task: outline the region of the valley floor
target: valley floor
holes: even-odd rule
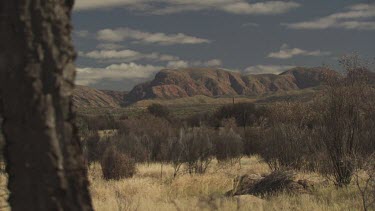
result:
[[[225,193],[233,188],[233,180],[236,176],[246,174],[258,174],[260,175],[269,173],[269,167],[256,156],[248,158],[241,159],[241,169],[238,164],[232,164],[228,163],[224,164],[213,161],[210,168],[206,174],[202,175],[196,175],[182,174],[173,179],[173,168],[169,165],[163,165],[163,172],[161,176],[161,165],[158,163],[138,165],[138,172],[133,178],[116,181],[105,181],[102,177],[101,169],[99,164],[92,164],[89,171],[93,201],[96,210],[100,211],[123,210],[204,210],[362,210],[360,194],[354,184],[346,188],[338,189],[330,183],[323,177],[314,173],[298,173],[299,179],[306,179],[316,183],[315,189],[311,194],[293,195],[286,193],[281,193],[268,196],[262,199],[254,196],[247,196],[225,197]]]

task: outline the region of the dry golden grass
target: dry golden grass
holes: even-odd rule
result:
[[[331,184],[328,184],[322,176],[314,173],[299,173],[298,177],[302,179],[308,179],[317,183],[316,190],[311,194],[295,195],[291,195],[287,193],[280,193],[276,195],[271,195],[262,199],[252,196],[226,197],[223,195],[232,188],[232,181],[238,175],[247,174],[265,174],[269,173],[268,166],[257,157],[251,157],[241,159],[241,169],[238,164],[224,164],[213,161],[206,174],[202,175],[195,175],[181,174],[173,179],[173,168],[169,165],[163,165],[163,175],[161,175],[161,166],[159,163],[145,164],[139,164],[137,173],[133,178],[116,181],[107,181],[103,179],[100,167],[98,163],[91,165],[89,172],[89,177],[91,184],[90,189],[92,196],[95,210],[102,211],[113,211],[148,210],[157,211],[180,210],[184,211],[205,210],[291,210],[315,210],[319,211],[338,210],[362,210],[361,201],[357,189],[354,184],[346,188],[338,189]],[[7,180],[5,174],[0,174],[0,187],[5,190]],[[6,205],[6,197],[1,197],[0,204],[3,206],[0,210],[11,210],[8,208],[4,208]]]
[[[0,172],[0,210],[4,210],[5,211],[10,210],[7,201],[8,194],[7,185],[7,177],[5,173]],[[2,162],[0,165],[2,166],[3,164]],[[1,171],[3,169],[2,167]]]
[[[324,181],[325,179],[317,174],[304,173],[300,173],[299,177],[315,181],[318,185],[313,194],[295,195],[290,195],[286,193],[282,193],[262,199],[250,196],[232,197],[225,197],[224,194],[232,188],[232,181],[238,175],[247,173],[264,174],[269,173],[268,166],[257,157],[241,159],[241,170],[238,164],[221,164],[213,161],[207,173],[203,175],[194,175],[182,174],[173,179],[173,168],[169,165],[163,165],[163,177],[161,177],[161,165],[156,163],[150,164],[142,164],[138,165],[138,173],[132,178],[119,181],[106,181],[102,179],[101,174],[100,165],[96,164],[92,165],[89,172],[91,184],[91,191],[95,208],[97,210],[195,210],[361,210],[361,204],[359,195],[354,185],[343,189],[337,189],[332,185],[327,185]]]

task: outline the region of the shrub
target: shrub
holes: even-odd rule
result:
[[[232,128],[224,128],[216,135],[214,141],[213,139],[213,143],[215,148],[215,154],[216,158],[220,161],[223,161],[238,158],[242,156],[243,150],[243,144],[241,136],[234,132]]]
[[[248,156],[257,154],[261,154],[262,148],[264,144],[264,129],[259,127],[253,128],[255,127],[251,128],[246,128],[246,129],[243,136],[244,136],[243,141],[243,153]]]
[[[265,111],[263,107],[256,107],[254,104],[250,103],[238,103],[236,104],[232,104],[223,106],[219,110],[215,112],[214,117],[220,120],[231,118],[235,118],[237,125],[243,127],[251,126],[257,123],[257,122],[261,117],[265,115]]]
[[[116,146],[116,149],[120,151],[122,153],[130,155],[130,156],[136,160],[136,162],[148,162],[153,161],[152,156],[153,147],[152,140],[150,140],[149,136],[145,135],[136,135],[132,133],[133,134],[119,134],[115,136],[110,138],[110,141],[112,145]]]
[[[323,169],[323,173],[333,177],[337,186],[345,186],[350,183],[355,170],[354,159],[356,155],[366,155],[371,147],[374,145],[370,143],[374,140],[368,136],[369,132],[374,130],[373,125],[374,119],[371,117],[374,112],[374,107],[367,109],[369,104],[373,105],[375,101],[371,101],[371,97],[374,93],[374,89],[367,83],[367,69],[363,66],[357,56],[344,58],[341,62],[347,73],[345,76],[337,77],[327,77],[327,85],[320,106],[321,118],[318,126],[322,143],[329,159],[328,167]],[[374,151],[373,147],[370,151]]]
[[[269,108],[269,127],[264,129],[259,136],[262,136],[263,140],[259,145],[258,151],[273,171],[283,168],[291,168],[298,169],[313,168],[310,166],[316,166],[316,164],[319,160],[315,159],[315,153],[317,149],[315,146],[316,139],[314,130],[311,124],[317,117],[310,103],[278,103]]]
[[[118,151],[113,147],[109,147],[105,152],[102,159],[101,164],[104,179],[108,180],[112,179],[117,180],[124,178],[128,178],[133,176],[135,174],[136,170],[136,165],[134,159],[133,159],[129,156],[125,154],[123,154]]]
[[[110,130],[114,129],[118,129],[119,125],[119,122],[115,116],[108,112],[100,115],[79,115],[77,118],[77,124],[81,133],[84,131]]]
[[[118,136],[112,138],[121,151],[134,155],[134,158],[140,159],[139,161],[159,161],[163,160],[162,147],[169,137],[175,136],[177,132],[167,120],[153,116],[149,115],[145,115],[138,118],[133,118],[122,122],[119,131]],[[135,155],[139,152],[143,154]],[[141,159],[142,156],[145,159]]]
[[[86,159],[88,163],[89,164],[96,161],[100,161],[100,159],[102,154],[103,153],[99,151],[99,147],[100,137],[98,134],[98,133],[93,132],[95,133],[88,134],[87,137],[84,137],[83,142],[83,148]]]
[[[179,137],[169,137],[166,142],[162,143],[164,144],[162,148],[163,150],[163,155],[164,161],[171,163],[173,167],[174,171],[174,177],[176,177],[178,172],[180,169],[180,168],[184,162],[183,151],[181,140]]]
[[[363,210],[367,211],[368,210],[375,210],[375,154],[374,154],[364,159],[356,159],[357,167],[359,167],[362,169],[357,168],[355,173],[354,175],[357,188],[359,191],[362,201]]]
[[[170,114],[170,112],[168,108],[167,107],[160,104],[153,103],[152,105],[151,103],[151,105],[147,107],[147,111],[148,110],[150,114],[154,115],[154,116],[168,119]]]
[[[91,131],[83,138],[82,142],[84,155],[88,165],[89,165],[94,162],[100,162],[103,155],[106,149],[110,146],[111,142],[106,138],[101,138],[97,132]]]
[[[185,120],[186,124],[190,127],[210,126],[212,126],[216,127],[220,126],[220,122],[217,119],[213,118],[212,113],[208,112],[200,112],[187,117]]]
[[[182,129],[180,133],[180,141],[182,152],[182,159],[187,166],[189,174],[195,173],[204,174],[208,166],[212,159],[213,149],[213,145],[211,141],[210,136],[211,131],[206,128],[202,127],[200,128],[194,128]]]

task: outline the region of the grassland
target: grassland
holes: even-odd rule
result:
[[[316,183],[315,189],[311,194],[293,195],[286,193],[281,193],[260,198],[253,196],[246,196],[227,197],[223,195],[232,188],[233,179],[238,175],[249,174],[257,174],[261,175],[270,173],[268,166],[257,157],[255,156],[249,158],[243,158],[241,161],[241,169],[238,164],[232,165],[228,163],[224,164],[220,164],[214,161],[206,174],[197,175],[182,174],[173,179],[173,170],[172,166],[164,164],[162,174],[160,163],[142,164],[138,164],[138,172],[133,178],[116,181],[107,181],[103,179],[99,163],[92,164],[89,169],[90,189],[95,210],[102,211],[122,211],[141,210],[158,211],[179,210],[183,211],[198,210],[262,210],[266,211],[271,210],[299,210],[303,211],[310,210],[322,211],[329,210],[362,210],[360,195],[355,185],[351,185],[346,188],[337,188],[332,184],[328,183],[320,174],[301,172],[297,176],[302,179],[307,179]],[[6,186],[6,174],[0,174],[0,210],[10,210],[6,202],[7,195]]]
[[[287,193],[280,193],[276,195],[270,195],[262,199],[253,196],[225,197],[224,194],[233,187],[232,181],[237,175],[248,174],[265,174],[269,173],[268,166],[257,157],[252,157],[248,158],[243,158],[241,162],[241,168],[237,165],[213,163],[207,173],[203,175],[193,175],[183,174],[173,178],[173,168],[168,165],[163,165],[163,172],[161,175],[161,165],[157,163],[149,164],[139,164],[137,173],[132,179],[125,179],[118,181],[106,181],[102,178],[100,164],[95,164],[90,167],[89,174],[91,185],[91,191],[94,205],[96,210],[102,211],[113,210],[228,210],[361,210],[361,201],[356,188],[354,185],[339,189],[326,181],[325,178],[314,173],[299,173],[298,176],[302,179],[307,179],[316,183],[315,189],[311,194],[295,195],[291,195]]]

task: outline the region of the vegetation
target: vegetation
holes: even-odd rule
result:
[[[315,190],[310,194],[290,194],[283,192],[268,195],[263,198],[244,196],[225,197],[225,193],[233,187],[233,179],[238,175],[242,175],[251,172],[259,175],[271,173],[268,167],[259,156],[245,157],[241,161],[241,170],[238,165],[224,165],[213,159],[205,174],[181,175],[177,177],[173,178],[174,166],[169,164],[164,165],[164,174],[162,179],[160,175],[160,163],[147,164],[147,163],[137,165],[138,172],[132,178],[115,181],[107,181],[103,179],[101,172],[100,165],[96,164],[92,165],[89,171],[91,186],[91,192],[95,209],[99,211],[110,210],[119,210],[119,206],[124,208],[121,210],[302,210],[331,210],[335,211],[348,210],[362,210],[362,204],[360,194],[355,184],[350,184],[347,188],[339,189],[331,185],[327,185],[326,179],[318,174],[312,173],[300,173],[295,176],[301,179],[307,179],[315,182]]]
[[[161,210],[172,210],[187,209],[189,204],[193,204],[199,209],[247,210],[254,209],[339,210],[344,209],[359,210],[370,210],[375,208],[375,156],[375,89],[372,84],[368,83],[366,66],[361,66],[356,56],[342,61],[346,74],[325,75],[325,85],[311,100],[300,102],[290,101],[276,102],[269,104],[255,104],[248,101],[235,103],[219,104],[209,110],[180,117],[171,104],[150,104],[143,111],[133,115],[105,112],[100,115],[80,115],[78,125],[87,163],[93,185],[91,189],[95,207],[99,210],[109,209],[142,210],[152,207]],[[250,178],[245,184],[245,189],[229,197],[235,190],[236,178]],[[254,195],[249,204],[243,194]],[[304,190],[311,182],[313,189]],[[254,182],[251,178],[261,178]]]
[[[110,179],[118,180],[124,178],[128,178],[133,176],[136,170],[134,160],[127,155],[125,154],[120,153],[113,147],[109,147],[105,152],[102,159],[101,164],[103,174],[103,178],[107,180],[112,180]]]
[[[153,115],[157,117],[168,118],[170,114],[170,112],[168,108],[167,107],[160,104],[158,104],[154,103],[147,107],[148,112]]]
[[[243,168],[241,160],[244,156],[251,156],[258,155],[268,166],[271,174],[257,186],[253,187],[254,191],[262,195],[271,193],[274,188],[273,184],[278,184],[280,188],[287,184],[295,185],[288,179],[284,179],[291,174],[281,174],[292,170],[298,172],[313,172],[338,187],[347,187],[356,188],[356,193],[361,198],[363,209],[367,210],[373,206],[374,177],[372,165],[372,155],[375,151],[375,120],[374,116],[375,94],[374,87],[367,82],[365,67],[359,65],[358,58],[351,58],[341,61],[348,74],[344,75],[326,75],[326,86],[311,100],[303,103],[291,101],[262,105],[245,102],[224,105],[211,112],[203,112],[177,119],[167,106],[159,104],[152,104],[147,108],[147,112],[136,117],[115,120],[116,124],[112,128],[117,130],[114,136],[103,138],[99,141],[95,138],[95,144],[89,146],[96,148],[115,147],[119,153],[131,156],[141,166],[145,164],[150,165],[160,164],[160,179],[172,177],[172,183],[185,175],[208,174],[213,165],[222,166],[235,165],[239,168]],[[90,149],[94,152],[101,151],[97,149]],[[94,142],[92,137],[87,143]],[[168,168],[174,169],[168,173]]]

